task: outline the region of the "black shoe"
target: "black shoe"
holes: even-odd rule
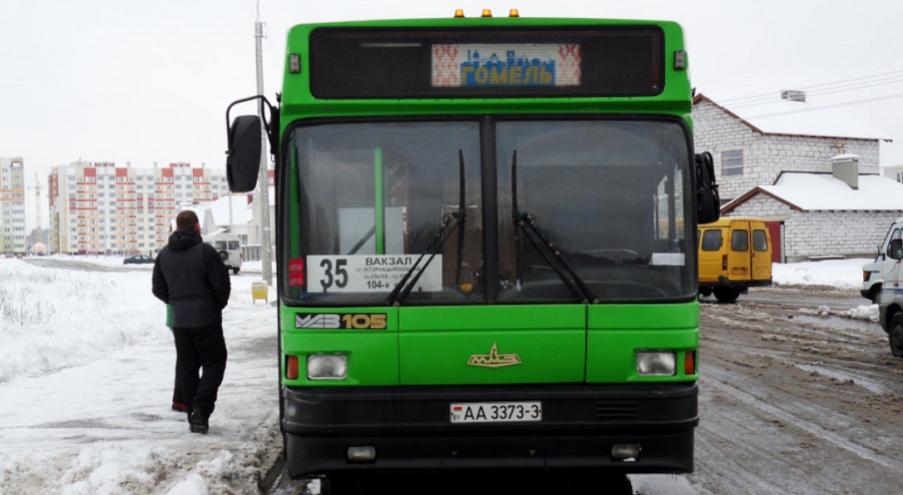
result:
[[[199,410],[195,408],[189,417],[189,426],[191,432],[196,433],[207,434],[209,429],[208,417]]]

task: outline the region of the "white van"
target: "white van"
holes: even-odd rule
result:
[[[219,233],[205,239],[206,242],[214,247],[220,256],[227,268],[232,270],[233,274],[238,274],[242,263],[242,255],[239,236],[234,234]]]
[[[888,256],[888,248],[891,240],[903,238],[903,216],[894,222],[889,229],[882,244],[878,248],[878,254],[873,262],[863,265],[863,284],[860,292],[862,296],[876,303],[885,281],[888,280],[897,265],[898,261],[893,259]]]
[[[878,297],[880,323],[888,334],[891,351],[896,357],[903,357],[903,288],[900,287],[903,282],[903,238],[898,237],[890,240],[884,254],[893,264],[885,279]]]

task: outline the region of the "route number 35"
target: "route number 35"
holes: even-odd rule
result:
[[[329,259],[322,259],[319,266],[324,269],[325,278],[320,279],[320,283],[324,290],[328,290],[334,285],[339,288],[343,288],[347,286],[348,282],[348,274],[346,268],[348,260],[339,258],[335,260],[335,264],[333,268],[333,260]]]

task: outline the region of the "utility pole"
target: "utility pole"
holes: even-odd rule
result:
[[[267,136],[263,133],[261,147],[260,168],[258,182],[257,204],[259,209],[260,233],[262,272],[263,279],[268,285],[272,285],[272,259],[270,235],[269,208],[267,144]],[[262,62],[262,49],[263,25],[260,21],[260,0],[258,0],[256,12],[257,16],[255,24],[257,93],[262,96],[264,92]],[[264,118],[264,105],[261,100],[258,109],[262,123]]]

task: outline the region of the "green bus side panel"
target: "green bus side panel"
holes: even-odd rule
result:
[[[684,363],[687,351],[696,351],[699,343],[699,303],[695,302],[676,304],[609,305],[593,305],[588,307],[588,316],[586,381],[592,383],[658,382],[691,381],[698,379],[698,371],[688,375],[684,373]],[[636,369],[636,352],[643,350],[667,350],[676,352],[676,374],[672,376],[638,376]]]
[[[282,354],[299,356],[300,377],[296,380],[290,380],[285,377],[285,357],[280,364],[283,384],[291,386],[390,386],[399,384],[398,357],[397,308],[380,307],[338,308],[318,308],[314,309],[292,308],[281,306]],[[378,330],[374,329],[362,330],[338,329],[296,329],[295,319],[298,314],[304,315],[315,314],[386,314],[387,328]],[[306,361],[308,355],[318,353],[343,353],[348,355],[348,365],[347,378],[343,380],[308,380],[306,373]]]
[[[583,381],[585,356],[585,305],[550,305],[518,306],[496,305],[492,306],[425,307],[403,307],[399,311],[400,384],[405,385],[546,383],[578,383]],[[518,364],[503,366],[477,366],[468,364],[472,357],[489,359],[494,348],[501,359],[517,357]]]
[[[699,324],[699,304],[697,300],[689,303],[665,304],[612,304],[590,305],[587,312],[589,329],[675,329],[698,328]]]

